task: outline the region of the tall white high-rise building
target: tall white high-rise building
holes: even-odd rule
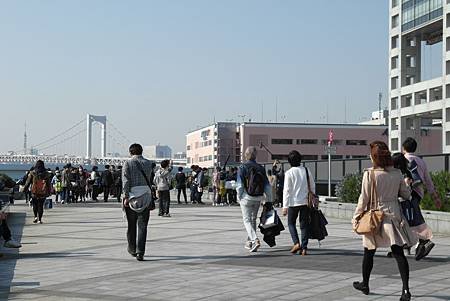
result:
[[[389,73],[390,77],[389,86],[390,95],[389,100],[389,143],[392,151],[399,151],[403,140],[407,137],[414,137],[419,143],[419,152],[424,153],[437,152],[450,153],[450,0],[390,0],[389,37]],[[429,133],[440,131],[440,135],[429,135]]]

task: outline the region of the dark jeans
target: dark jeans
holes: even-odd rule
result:
[[[192,203],[196,203],[197,202],[196,197],[197,187],[195,186],[193,187],[191,187],[190,192],[190,200]]]
[[[185,203],[187,203],[186,187],[180,187],[182,188],[178,188],[177,199],[178,203],[180,203],[180,198],[182,192],[184,197]]]
[[[302,206],[290,207],[288,209],[288,225],[292,240],[294,244],[300,243],[298,233],[296,228],[296,224],[297,218],[299,219],[301,234],[301,248],[306,250],[308,245],[309,229],[309,219],[310,209],[305,205]]]
[[[164,190],[166,191],[158,191],[159,195],[159,214],[161,215],[165,214],[169,214],[170,202],[170,191],[168,190]]]
[[[2,220],[1,222],[0,220],[0,236],[2,236],[5,242],[11,240],[11,232],[7,224],[6,220]]]
[[[44,209],[44,205],[46,198],[42,198],[36,199],[38,198],[33,198],[32,201],[34,215],[35,219],[37,217],[39,221],[41,221],[43,214]]]
[[[138,213],[134,211],[128,207],[125,207],[128,225],[127,233],[128,247],[128,252],[135,254],[145,254],[145,249],[147,237],[147,228],[150,216],[150,210],[145,210],[142,212]],[[137,240],[137,245],[135,244]]]

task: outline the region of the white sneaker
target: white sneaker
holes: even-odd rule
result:
[[[4,247],[9,248],[20,248],[23,246],[18,242],[15,241],[11,239],[7,241],[5,241],[4,246]]]
[[[245,249],[250,250],[252,249],[252,242],[251,241],[247,241],[245,244]]]
[[[259,240],[258,239],[254,241],[256,242],[254,243],[253,243],[251,248],[250,251],[251,252],[257,252],[257,251],[261,245]]]

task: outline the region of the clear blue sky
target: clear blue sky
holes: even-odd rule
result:
[[[228,0],[224,1],[111,1],[31,1],[2,1],[0,5],[0,92],[2,141],[0,145],[0,152],[21,148],[23,143],[23,124],[26,119],[29,126],[30,144],[36,144],[83,119],[86,113],[105,114],[131,140],[148,145],[158,143],[171,145],[176,150],[184,150],[186,132],[215,120],[239,119],[238,114],[246,114],[256,121],[261,120],[261,103],[264,103],[264,120],[275,120],[275,99],[278,98],[279,120],[294,122],[325,122],[326,109],[329,105],[329,122],[344,122],[344,102],[347,101],[347,121],[356,122],[377,110],[377,95],[380,90],[386,95],[388,80],[388,1],[371,0],[255,1]]]

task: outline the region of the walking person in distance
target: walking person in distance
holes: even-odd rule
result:
[[[31,185],[31,192],[33,208],[34,218],[33,223],[38,223],[42,224],[42,220],[45,200],[50,196],[51,192],[51,183],[52,175],[46,170],[43,160],[39,160],[35,163],[34,170],[29,174],[24,188],[27,192]]]
[[[183,171],[183,167],[178,167],[178,172],[175,177],[176,182],[177,194],[177,198],[178,204],[181,204],[180,197],[182,192],[184,198],[185,204],[187,204],[186,185],[186,176],[184,172]]]
[[[303,256],[307,255],[307,251],[309,234],[309,223],[310,209],[308,206],[308,198],[309,186],[314,194],[315,192],[315,184],[312,176],[306,167],[300,166],[302,158],[301,154],[298,151],[294,150],[288,154],[288,161],[291,166],[291,168],[285,173],[283,189],[283,209],[282,211],[284,216],[288,215],[288,227],[294,244],[290,252],[294,254],[298,252]],[[299,220],[301,235],[301,241],[299,238],[296,226],[297,219]]]
[[[125,211],[128,223],[127,236],[128,245],[127,252],[139,261],[143,261],[146,247],[147,231],[147,226],[149,222],[152,198],[150,183],[150,179],[152,171],[152,166],[151,162],[142,156],[143,150],[141,144],[133,144],[128,148],[131,158],[125,162],[122,171],[122,178],[124,198],[123,199],[123,207]]]
[[[245,248],[252,252],[256,252],[261,245],[260,241],[257,236],[256,227],[257,223],[258,211],[261,204],[265,197],[266,202],[272,202],[272,189],[268,180],[264,167],[260,165],[256,162],[257,150],[255,146],[250,146],[245,151],[244,155],[246,162],[241,165],[238,170],[237,183],[237,198],[240,204],[242,213],[244,226],[247,232],[247,241],[245,244]]]
[[[159,216],[167,217],[171,217],[169,212],[170,208],[170,200],[171,178],[170,173],[171,175],[172,168],[170,160],[163,160],[160,167],[155,174],[154,183],[157,188],[157,193],[159,201]]]

